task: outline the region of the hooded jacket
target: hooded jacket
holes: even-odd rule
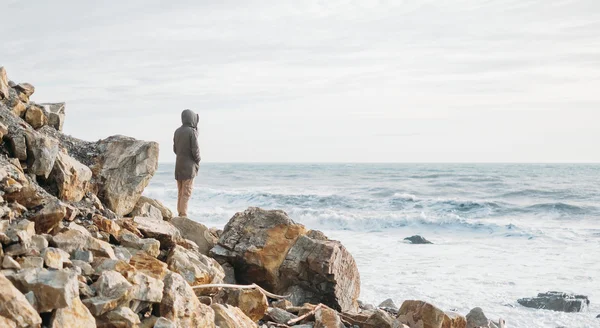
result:
[[[199,116],[191,110],[187,109],[181,113],[182,126],[177,129],[174,134],[174,139],[173,150],[176,155],[175,178],[177,180],[185,180],[192,179],[197,175],[201,158],[198,143],[198,134],[197,125],[199,120]]]

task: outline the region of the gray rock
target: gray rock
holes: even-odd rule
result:
[[[545,293],[540,293],[536,298],[527,298],[519,299],[518,303],[526,307],[538,309],[543,309],[564,312],[582,312],[589,306],[590,302],[587,296],[570,294],[552,291]]]
[[[200,223],[184,217],[175,217],[170,221],[173,225],[179,229],[183,238],[188,239],[194,242],[198,245],[200,252],[205,255],[208,255],[209,251],[214,247],[218,240],[212,234],[207,227]]]
[[[91,251],[77,250],[76,250],[72,252],[72,257],[71,255],[72,260],[76,260],[83,261],[88,263],[92,263],[93,261],[93,255]]]
[[[49,312],[55,309],[71,307],[73,299],[79,295],[77,275],[74,271],[66,270],[27,269],[7,278],[23,293],[33,292],[35,299],[35,307],[38,312]]]
[[[478,307],[476,307],[469,312],[466,316],[467,324],[466,328],[477,328],[481,327],[486,328],[497,328],[498,326],[486,317],[482,309]]]
[[[297,316],[286,311],[278,308],[269,308],[267,311],[267,316],[274,322],[281,324],[285,324],[289,321],[297,318]]]
[[[409,241],[413,244],[434,244],[423,237],[418,235],[416,235],[414,236],[408,237],[403,240],[405,240]]]
[[[27,148],[28,172],[46,178],[48,178],[53,168],[59,152],[59,146],[57,140],[34,131],[25,133],[26,138]]]
[[[396,310],[396,311],[398,310],[398,306],[394,303],[392,299],[388,299],[384,301],[377,307],[382,308],[384,308]]]
[[[65,103],[63,102],[61,103],[44,103],[40,104],[45,109],[48,114],[48,124],[52,127],[58,131],[62,131],[65,118]]]

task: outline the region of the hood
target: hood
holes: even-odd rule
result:
[[[189,126],[195,129],[196,129],[198,124],[199,118],[198,114],[194,113],[192,110],[186,109],[181,113],[181,117],[182,125],[187,126]]]

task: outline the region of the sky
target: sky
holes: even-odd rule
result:
[[[501,0],[279,1],[167,1],[145,0],[111,1],[31,1],[1,0],[0,63],[14,82],[31,82],[37,89],[31,100],[38,102],[67,102],[64,132],[89,141],[119,134],[160,142],[160,162],[173,162],[172,134],[180,124],[180,112],[188,107],[200,114],[200,146],[204,162],[600,162],[600,0]]]

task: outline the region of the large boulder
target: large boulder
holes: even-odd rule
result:
[[[26,138],[27,150],[28,172],[45,178],[48,178],[54,167],[54,164],[59,152],[59,145],[57,140],[42,134],[35,131],[29,131],[25,134]]]
[[[151,238],[140,238],[136,235],[128,231],[122,231],[119,236],[119,241],[122,246],[137,250],[145,251],[149,255],[157,258],[160,253],[160,243],[158,240]]]
[[[49,312],[56,309],[67,308],[73,306],[73,301],[79,294],[77,275],[74,271],[66,270],[27,269],[26,269],[16,274],[9,276],[8,279],[24,294],[32,292],[34,297],[34,306],[38,312]]]
[[[194,242],[198,245],[201,254],[208,255],[210,250],[217,244],[218,238],[212,234],[208,228],[202,224],[185,217],[175,217],[170,221],[173,225],[179,229],[183,238],[190,240]]]
[[[398,319],[402,324],[406,324],[410,327],[435,328],[466,328],[466,319],[458,314],[450,312],[445,312],[431,304],[422,301],[412,300],[407,300],[402,305],[398,313]]]
[[[4,275],[0,274],[0,317],[3,317],[14,322],[16,327],[38,327],[42,324],[42,319],[36,311],[30,304],[22,293],[16,288],[13,285]]]
[[[217,261],[211,258],[196,252],[188,250],[176,244],[170,251],[166,262],[171,271],[179,273],[191,286],[215,283],[223,283],[223,279],[225,275],[223,270]]]
[[[163,295],[164,284],[162,280],[157,279],[150,276],[141,272],[136,272],[128,279],[133,285],[130,292],[130,298],[137,301],[144,302],[155,303],[159,303],[162,301]]]
[[[214,323],[221,328],[255,328],[258,326],[238,308],[227,305],[218,304],[214,304],[210,306],[214,312],[215,319]]]
[[[159,309],[160,316],[165,318],[173,322],[177,328],[198,327],[215,328],[214,320],[215,316],[213,310],[199,301],[190,285],[185,280],[179,273],[170,272],[165,276],[164,283],[163,297]]]
[[[538,309],[543,309],[564,312],[581,312],[588,308],[590,302],[587,296],[580,295],[576,295],[553,291],[545,293],[539,293],[537,297],[533,298],[527,298],[519,299],[518,303],[526,307]]]
[[[138,201],[143,191],[156,171],[158,165],[159,143],[142,141],[122,136],[114,136],[97,142],[97,150],[100,155],[94,171],[98,171],[99,189],[99,195],[110,210],[121,216],[131,213]]]
[[[293,303],[299,305],[307,302],[316,304],[323,303],[336,310],[349,311],[358,309],[357,301],[360,291],[360,278],[356,264],[352,256],[339,242],[327,239],[323,234],[316,231],[307,232],[305,227],[292,221],[284,211],[267,211],[257,208],[250,208],[244,212],[237,213],[226,226],[217,245],[211,251],[211,256],[222,262],[226,261],[234,267],[237,280],[242,283],[256,283],[273,292],[280,294],[291,294]]]
[[[90,312],[78,297],[74,298],[70,307],[58,309],[54,312],[50,321],[50,327],[57,328],[59,327],[64,328],[96,328],[96,321]]]
[[[51,173],[51,175],[57,186],[58,190],[58,196],[61,200],[77,202],[81,201],[85,195],[88,189],[88,185],[92,177],[92,171],[85,165],[79,162],[64,152],[59,152],[54,164],[54,167]]]
[[[46,111],[48,115],[48,124],[58,131],[62,131],[65,118],[65,103],[64,102],[60,103],[46,103],[40,104]]]

